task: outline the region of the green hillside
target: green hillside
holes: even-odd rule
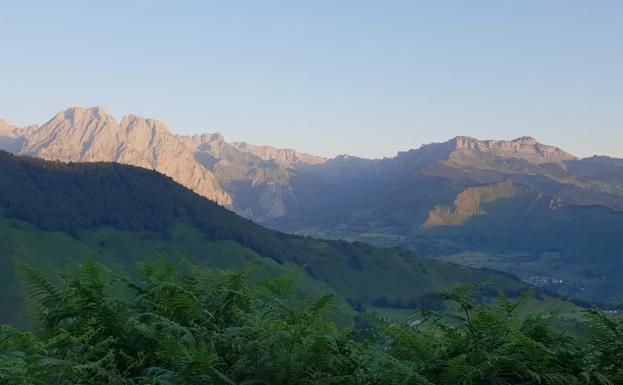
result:
[[[4,322],[17,322],[23,314],[22,296],[17,284],[15,262],[22,261],[42,267],[47,271],[60,269],[69,262],[89,256],[98,261],[117,264],[122,270],[134,266],[137,261],[164,256],[169,257],[182,256],[196,263],[223,268],[243,267],[250,264],[269,274],[279,274],[293,270],[300,271],[302,289],[308,292],[333,291],[358,308],[373,305],[398,308],[428,304],[432,293],[443,287],[462,282],[488,282],[491,288],[516,293],[526,287],[520,281],[501,274],[476,270],[420,257],[408,252],[343,241],[322,241],[265,229],[197,195],[160,174],[139,168],[107,163],[85,164],[65,164],[17,157],[0,152],[0,206],[3,212],[0,222],[0,256],[4,278],[1,282],[6,293],[1,314]]]
[[[542,144],[529,136],[506,141],[457,137],[445,143],[435,143],[401,153],[392,158],[369,160],[346,156],[338,157],[318,166],[297,171],[289,181],[295,198],[284,215],[263,222],[266,226],[285,231],[317,237],[356,240],[389,247],[401,247],[424,255],[467,265],[507,271],[533,283],[591,301],[620,302],[623,282],[618,276],[623,266],[623,160],[605,157],[579,159],[555,147]]]
[[[601,206],[579,207],[564,204],[533,191],[527,191],[514,197],[483,204],[484,214],[472,217],[460,226],[441,226],[420,231],[412,247],[421,250],[424,254],[441,256],[443,259],[471,266],[485,266],[514,273],[522,278],[573,296],[602,301],[622,301],[623,283],[618,276],[623,266],[623,214]]]
[[[531,165],[517,160],[499,160],[500,166],[484,170],[467,163],[454,167],[438,164],[421,172],[407,173],[392,176],[390,172],[351,179],[339,177],[301,186],[300,191],[310,191],[299,211],[266,224],[279,229],[316,237],[348,239],[372,243],[379,246],[398,247],[414,251],[419,255],[429,256],[474,267],[484,267],[506,271],[548,288],[588,300],[603,302],[621,302],[623,282],[618,276],[623,268],[623,213],[614,203],[621,199],[602,189],[615,190],[607,181],[573,181],[573,175],[566,175],[564,183],[543,174],[549,169],[544,166],[533,171],[521,169],[515,174],[498,168]],[[389,179],[378,182],[381,177]]]

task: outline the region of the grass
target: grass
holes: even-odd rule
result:
[[[221,269],[236,269],[247,268],[253,271],[252,277],[258,278],[281,275],[297,275],[299,295],[316,296],[329,292],[337,294],[341,299],[337,322],[344,323],[354,312],[346,301],[368,307],[384,296],[389,302],[407,304],[454,285],[467,282],[482,284],[493,290],[510,290],[516,292],[527,288],[520,281],[504,275],[476,270],[459,265],[416,256],[412,254],[360,244],[312,242],[304,238],[294,240],[291,246],[303,252],[313,253],[315,257],[302,265],[291,263],[279,263],[231,240],[210,241],[201,230],[184,222],[178,222],[164,234],[141,231],[123,231],[104,227],[93,230],[80,230],[75,237],[62,232],[43,231],[26,222],[0,216],[0,288],[5,294],[0,299],[0,323],[27,325],[26,311],[17,273],[16,260],[37,267],[48,273],[58,273],[71,263],[80,261],[86,257],[111,265],[128,274],[133,274],[137,262],[161,258],[184,258],[196,264]],[[397,310],[393,313],[409,313]]]
[[[220,269],[232,269],[249,268],[258,279],[262,277],[292,274],[298,275],[298,287],[301,293],[316,295],[334,291],[326,285],[312,278],[299,266],[292,264],[279,264],[271,258],[265,258],[233,241],[208,241],[199,229],[180,223],[173,227],[166,238],[154,233],[122,231],[109,228],[102,228],[95,231],[81,231],[78,237],[74,238],[62,232],[41,231],[34,226],[19,220],[0,217],[0,288],[7,294],[0,296],[0,323],[23,325],[28,324],[25,314],[25,307],[16,264],[16,260],[36,267],[48,273],[58,273],[72,263],[81,261],[86,257],[112,265],[123,271],[132,274],[137,262],[165,257],[173,258],[178,257],[187,259],[192,262]],[[351,311],[343,301],[340,312],[348,315]]]

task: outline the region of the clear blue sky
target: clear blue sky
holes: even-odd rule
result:
[[[328,156],[345,153],[369,157],[388,156],[423,143],[444,140],[457,135],[505,139],[528,135],[580,155],[603,154],[623,157],[623,1],[282,1],[97,1],[20,1],[3,1],[0,14],[0,116],[17,124],[42,123],[67,105],[102,105],[118,118],[129,112],[162,120],[176,133],[221,132],[227,139],[289,147]]]

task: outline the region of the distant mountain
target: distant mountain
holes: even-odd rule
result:
[[[426,227],[452,225],[439,219],[439,212],[448,209],[465,220],[484,212],[465,206],[491,202],[517,194],[520,189],[531,189],[559,204],[574,206],[602,206],[616,212],[623,209],[623,160],[604,158],[590,158],[581,160],[555,147],[540,144],[534,138],[524,137],[509,141],[481,141],[466,137],[457,137],[447,142],[425,145],[418,149],[399,153],[396,157],[374,160],[343,156],[332,159],[320,165],[300,170],[289,179],[297,203],[286,207],[286,215],[267,221],[267,224],[291,231],[302,231],[315,228],[328,233],[341,229],[353,235],[387,229],[389,234],[408,236]],[[500,188],[513,191],[501,192]]]
[[[26,127],[28,128],[21,129],[12,125],[5,120],[0,119],[0,149],[11,152],[19,152],[23,146],[25,140],[24,136],[29,133],[30,130],[36,128],[36,126]]]
[[[623,292],[623,284],[618,275],[623,265],[623,160],[604,157],[579,159],[555,147],[540,144],[534,138],[524,137],[509,141],[482,141],[466,137],[457,137],[447,142],[427,145],[381,160],[370,160],[344,156],[332,159],[321,165],[300,171],[289,180],[297,203],[286,208],[287,215],[264,222],[269,226],[287,231],[318,236],[363,240],[383,245],[399,245],[425,255],[433,255],[464,264],[491,267],[512,272],[531,282],[537,282],[563,292],[588,298],[617,300]]]
[[[323,241],[266,229],[200,196],[159,173],[137,167],[110,163],[61,163],[16,156],[0,151],[0,284],[0,322],[20,322],[24,304],[15,265],[23,262],[41,267],[46,271],[56,271],[68,263],[88,257],[130,270],[140,260],[181,255],[197,263],[219,268],[239,268],[251,266],[271,274],[281,274],[298,270],[303,287],[307,292],[332,291],[355,307],[379,306],[397,308],[431,306],[434,292],[443,287],[463,282],[489,282],[492,290],[504,290],[513,295],[528,287],[517,279],[494,272],[476,270],[417,256],[410,252],[341,241]]]
[[[623,160],[600,156],[580,159],[558,148],[540,143],[533,138],[523,137],[508,141],[456,137],[446,142],[429,144],[382,159],[366,159],[345,155],[330,159],[272,147],[226,142],[220,134],[181,136],[171,134],[162,122],[133,116],[125,117],[118,123],[101,108],[71,108],[39,127],[16,128],[5,122],[0,124],[0,147],[15,153],[66,161],[112,161],[144,167],[160,171],[196,192],[266,226],[288,232],[322,237],[361,240],[387,246],[399,246],[424,254],[470,265],[493,267],[513,272],[530,281],[553,282],[557,290],[590,298],[615,298],[623,289],[612,269],[623,267],[623,226],[620,221],[623,204]]]
[[[300,165],[311,165],[323,163],[326,159],[288,149],[278,149],[268,146],[255,146],[244,143],[226,143],[220,134],[205,134],[190,136],[173,135],[162,122],[133,115],[125,116],[118,122],[101,107],[85,108],[74,107],[59,113],[43,125],[19,129],[4,121],[0,122],[0,149],[17,154],[39,157],[44,159],[77,162],[111,161],[156,170],[168,176],[203,196],[256,220],[284,215],[284,200],[290,199],[287,180],[292,169]]]

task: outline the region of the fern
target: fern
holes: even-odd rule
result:
[[[41,303],[55,303],[57,304],[61,302],[62,295],[61,290],[54,286],[42,271],[24,264],[19,264],[18,266],[24,277],[28,292],[31,297]]]
[[[225,272],[193,265],[178,260],[142,265],[137,279],[129,279],[104,266],[87,261],[64,273],[61,287],[56,286],[38,271],[26,266],[22,268],[31,293],[40,305],[40,323],[34,333],[23,332],[7,327],[0,329],[0,385],[47,384],[59,385],[90,384],[100,385],[298,384],[374,385],[489,384],[562,385],[591,384],[614,385],[623,383],[623,326],[614,316],[595,311],[588,312],[580,328],[585,331],[581,337],[558,330],[556,314],[531,310],[529,294],[516,302],[500,295],[496,301],[485,304],[478,302],[476,286],[452,288],[443,294],[455,311],[448,313],[419,312],[403,324],[372,314],[361,315],[364,328],[339,328],[331,321],[338,301],[332,294],[313,299],[297,297],[295,276],[271,278],[255,285],[250,278],[249,271]]]

